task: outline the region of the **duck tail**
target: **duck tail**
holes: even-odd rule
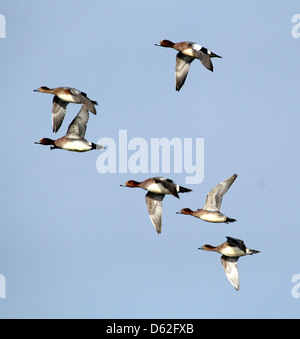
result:
[[[93,143],[92,144],[92,149],[101,150],[101,149],[105,149],[105,147],[101,145]]]
[[[238,220],[227,217],[226,219],[226,223],[235,222]]]
[[[179,193],[183,193],[190,192],[193,190],[180,186],[179,189]]]
[[[211,53],[210,57],[222,58],[222,56],[220,56],[212,52]]]
[[[260,253],[260,251],[251,249],[248,249],[248,251],[250,255]]]

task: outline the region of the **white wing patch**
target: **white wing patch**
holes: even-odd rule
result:
[[[202,46],[198,44],[194,44],[193,46],[193,50],[194,49],[198,51],[200,51],[202,47]]]

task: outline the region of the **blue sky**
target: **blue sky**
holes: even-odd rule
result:
[[[300,11],[300,1],[211,1],[136,1],[11,1],[1,4],[0,11],[6,18],[6,38],[0,39],[1,61],[0,65],[1,121],[1,191],[0,272],[6,279],[6,299],[0,299],[0,318],[299,318],[300,300],[292,297],[292,276],[300,273],[299,258],[298,186],[299,176],[299,80],[300,40],[292,37],[292,17]],[[51,121],[52,96],[32,91],[44,85],[49,87],[68,86],[85,91],[90,98],[99,102],[97,117],[91,114],[86,134],[88,140],[96,142],[101,138],[111,138],[118,143],[119,130],[127,130],[128,139],[140,137],[150,143],[151,138],[204,138],[204,180],[200,185],[185,185],[186,173],[159,173],[194,191],[176,199],[167,195],[163,203],[163,234],[158,235],[150,222],[142,190],[119,187],[128,179],[143,180],[157,174],[131,173],[100,174],[96,167],[97,157],[104,151],[93,151],[82,154],[50,149],[33,143],[43,137],[53,138],[63,136],[80,107],[70,104],[64,122],[56,137],[52,132]],[[185,84],[179,93],[175,91],[174,71],[176,51],[155,47],[163,38],[175,41],[196,41],[224,58],[213,59],[214,73],[209,72],[197,61],[193,62]],[[203,206],[208,190],[235,173],[239,175],[223,200],[222,210],[227,215],[238,220],[235,224],[213,224],[174,213],[184,207],[195,209]],[[240,274],[240,290],[236,292],[225,276],[218,254],[197,251],[204,244],[220,245],[227,236],[243,239],[248,247],[260,250],[260,254],[241,258],[238,263]]]

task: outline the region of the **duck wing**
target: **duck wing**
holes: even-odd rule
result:
[[[77,115],[73,120],[69,126],[68,130],[66,135],[70,137],[72,135],[76,135],[80,137],[80,138],[84,138],[87,126],[87,123],[89,119],[89,111],[83,106],[82,105],[81,109]]]
[[[56,96],[54,96],[53,99],[52,118],[53,133],[54,132],[56,133],[59,129],[64,119],[66,111],[67,106],[69,103],[65,101],[60,99]]]
[[[175,77],[176,81],[176,91],[179,91],[184,84],[189,71],[191,62],[195,59],[194,58],[190,56],[184,55],[183,53],[179,52],[176,57]]]
[[[201,51],[199,51],[199,58],[204,67],[205,67],[212,72],[213,72],[213,65],[211,59],[209,55]]]
[[[226,275],[231,284],[233,285],[236,290],[239,290],[239,273],[237,265],[238,257],[228,257],[223,255],[221,258],[221,262],[222,264]]]
[[[145,197],[148,208],[149,215],[152,222],[157,232],[157,233],[161,233],[162,223],[162,201],[165,195],[161,194],[157,194],[149,192],[148,192]]]
[[[79,98],[79,99],[84,106],[91,112],[96,115],[96,109],[94,105],[94,103],[97,104],[96,102],[92,102],[87,96],[87,94],[78,90],[74,88],[70,88],[69,90],[71,94]]]
[[[155,177],[154,179],[156,183],[160,184],[170,192],[170,194],[171,194],[179,199],[180,197],[179,198],[177,187],[178,185],[175,184],[173,180],[164,178],[165,177]]]
[[[235,180],[237,176],[235,173],[234,175],[227,179],[222,182],[212,189],[207,195],[206,202],[203,208],[204,210],[215,211],[220,211],[220,209],[222,202],[223,196],[228,190],[232,184]]]
[[[228,245],[232,246],[233,247],[237,247],[246,253],[246,247],[243,241],[242,240],[226,236]]]

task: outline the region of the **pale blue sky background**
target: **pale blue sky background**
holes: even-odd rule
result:
[[[0,318],[298,318],[300,314],[300,300],[292,297],[292,275],[300,273],[298,181],[299,177],[299,80],[300,40],[292,37],[292,16],[300,12],[300,1],[184,1],[56,1],[12,1],[1,2],[0,11],[6,17],[7,39],[0,39],[1,147],[1,192],[0,273],[6,276],[6,299],[0,299]],[[96,169],[97,151],[81,154],[49,149],[33,143],[43,137],[54,137],[51,125],[52,96],[32,91],[42,85],[50,87],[71,86],[87,92],[90,98],[99,101],[98,116],[91,115],[86,135],[87,139],[95,142],[102,137],[118,138],[119,129],[127,129],[129,138],[141,137],[147,140],[154,137],[205,138],[205,175],[202,184],[189,186],[194,192],[180,196],[180,200],[167,196],[163,204],[163,232],[158,236],[148,217],[143,191],[119,187],[128,179],[144,180],[153,174],[99,174]],[[175,91],[174,72],[176,51],[153,46],[163,39],[196,41],[224,58],[214,60],[214,73],[209,72],[197,60],[193,63],[186,82],[179,93]],[[174,213],[183,207],[200,208],[204,203],[207,192],[218,183],[235,173],[239,176],[224,198],[222,209],[227,215],[239,221],[233,224],[213,224]],[[215,245],[222,243],[227,235],[243,239],[248,247],[260,250],[260,254],[239,259],[240,291],[236,292],[225,276],[218,254],[199,251],[198,247],[207,243]],[[57,138],[63,135],[81,106],[70,105]],[[162,174],[185,186],[185,174]]]

